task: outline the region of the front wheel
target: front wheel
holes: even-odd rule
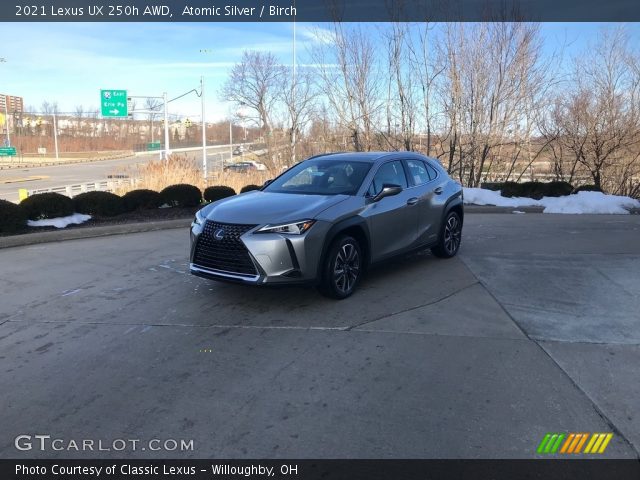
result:
[[[359,282],[362,275],[363,263],[361,250],[358,241],[352,237],[344,235],[337,238],[333,243],[328,252],[324,262],[323,269],[322,281],[319,289],[323,294],[332,298],[343,299],[351,295]]]
[[[451,210],[447,215],[441,228],[439,241],[438,245],[431,249],[432,253],[438,257],[443,258],[450,258],[456,255],[460,247],[462,231],[462,222],[457,212]]]

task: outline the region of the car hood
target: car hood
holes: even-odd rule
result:
[[[310,195],[275,193],[258,191],[253,191],[218,201],[203,209],[202,213],[207,219],[225,223],[254,224],[271,224],[308,219],[313,219],[324,210],[349,198],[347,195]]]

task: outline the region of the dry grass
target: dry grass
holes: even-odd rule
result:
[[[268,172],[256,171],[244,173],[231,172],[213,173],[205,183],[201,170],[192,161],[182,155],[171,155],[168,160],[156,160],[128,169],[126,173],[131,177],[137,179],[135,187],[127,185],[115,193],[122,195],[132,189],[150,189],[158,192],[170,185],[183,183],[197,186],[202,190],[208,186],[217,185],[229,186],[239,193],[243,186],[252,184],[261,186],[270,176]]]
[[[223,185],[231,187],[238,193],[244,186],[251,185],[261,185],[271,177],[268,172],[253,171],[253,172],[242,173],[232,172],[225,172],[221,175],[217,177],[213,177],[209,179],[209,185]]]

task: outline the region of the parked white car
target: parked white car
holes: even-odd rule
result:
[[[266,171],[267,169],[266,165],[265,165],[262,163],[254,161],[246,161],[249,163],[253,164],[258,171]]]

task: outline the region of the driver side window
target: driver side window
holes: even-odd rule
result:
[[[385,184],[397,185],[403,188],[407,188],[407,182],[403,166],[401,161],[393,161],[383,164],[377,171],[367,192],[367,196],[375,196],[381,192]]]

